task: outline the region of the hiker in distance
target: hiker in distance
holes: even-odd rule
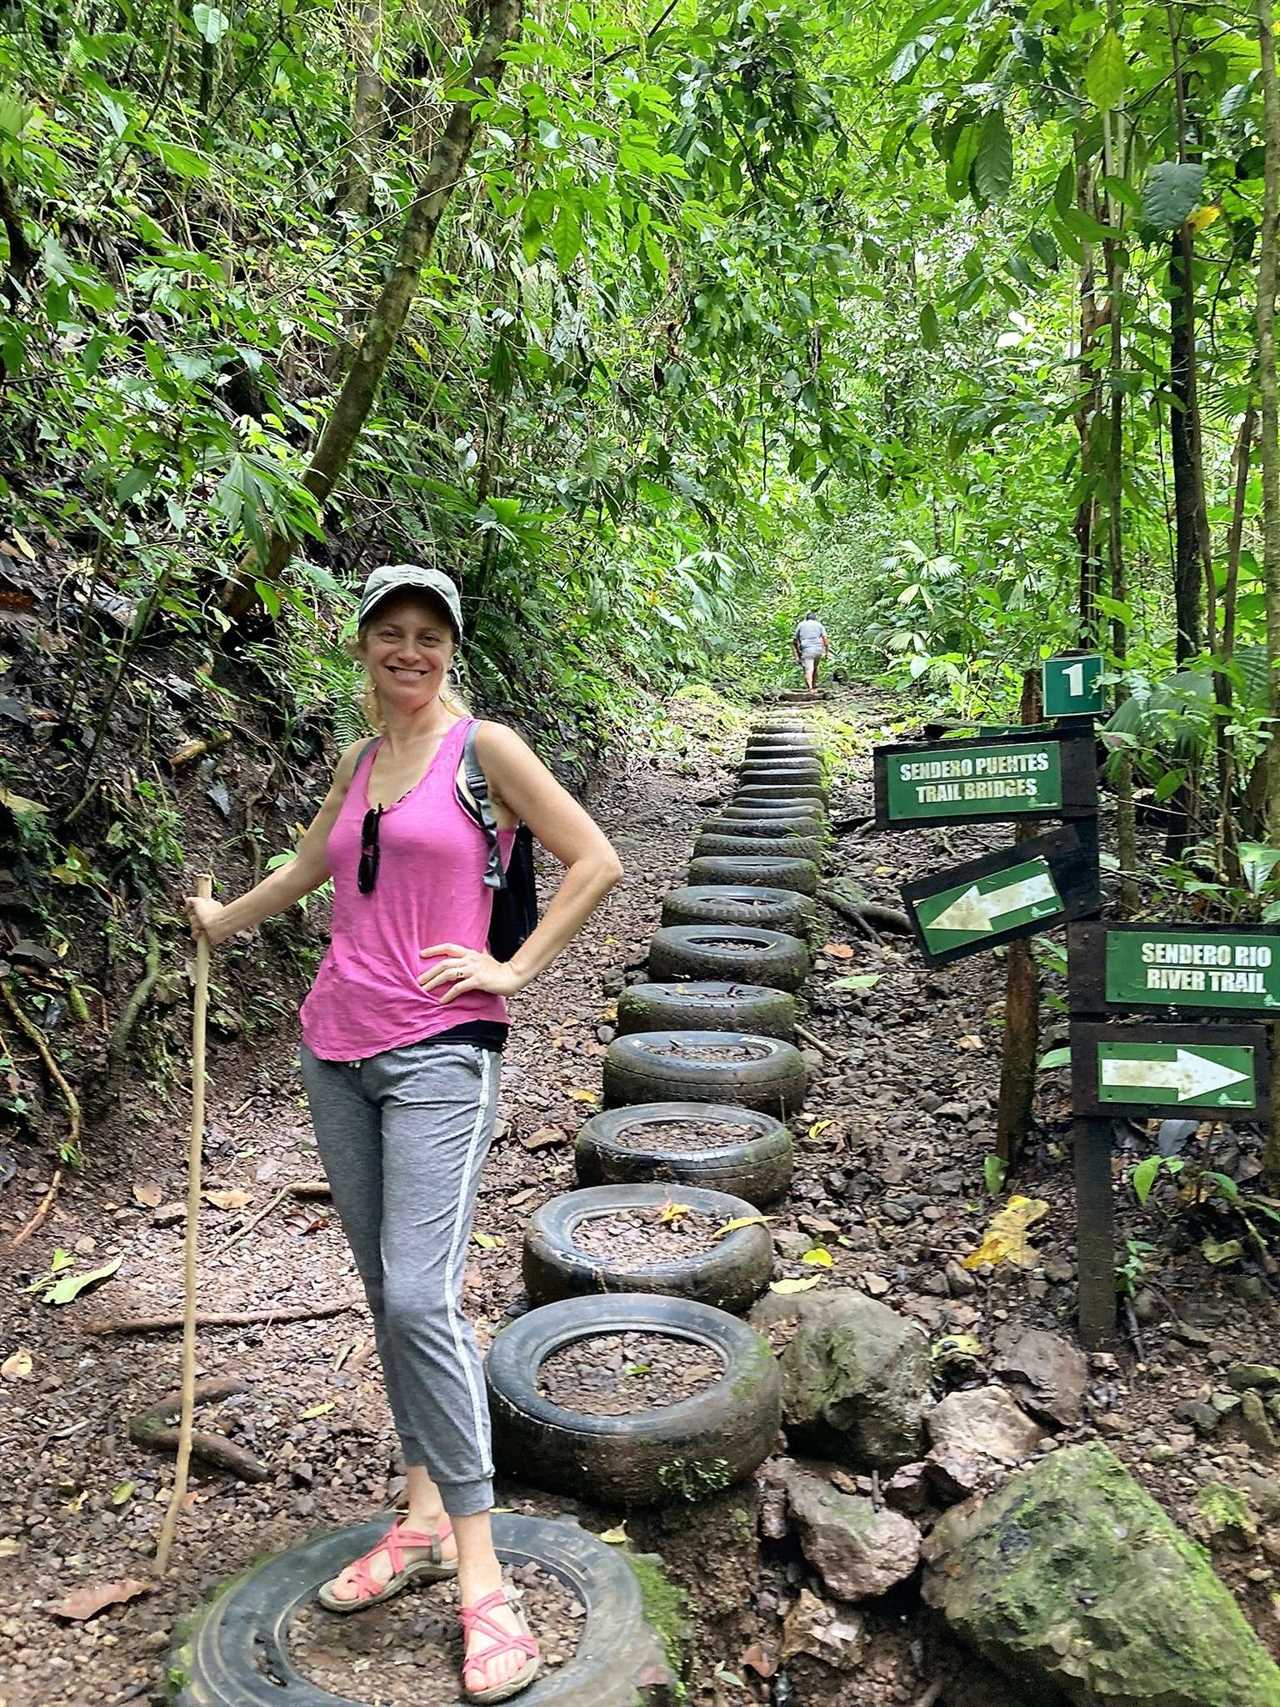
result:
[[[331,943],[302,1009],[302,1072],[321,1157],[372,1311],[388,1399],[407,1468],[407,1511],[372,1548],[319,1590],[325,1609],[344,1614],[384,1601],[415,1578],[458,1577],[464,1635],[463,1695],[475,1703],[503,1701],[533,1682],[541,1661],[515,1593],[505,1588],[491,1537],[492,1471],[486,1394],[476,1343],[459,1301],[480,1171],[491,1139],[509,998],[556,960],[623,871],[602,831],[509,727],[471,719],[449,681],[463,626],[457,588],[445,573],[411,564],[381,567],[370,573],[359,603],[357,650],[369,678],[366,708],[380,736],[348,746],[294,860],[227,905],[191,897],[185,903],[192,927],[215,945],[283,910],[333,877]],[[567,868],[559,889],[528,936],[518,916],[517,866],[529,891],[528,844],[521,823]]]
[[[796,659],[802,670],[807,691],[812,695],[816,692],[818,670],[821,660],[829,656],[830,647],[826,630],[814,611],[809,611],[797,625],[793,637],[793,647]]]

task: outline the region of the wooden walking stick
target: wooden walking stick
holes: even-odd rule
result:
[[[193,1433],[196,1355],[198,1217],[201,1192],[201,1170],[205,1096],[205,1053],[210,957],[209,940],[202,931],[197,936],[192,1042],[192,1100],[188,1163],[188,1184],[184,1250],[184,1304],[179,1435],[173,1492],[160,1534],[154,1566],[155,1574],[162,1577],[167,1569],[178,1516],[186,1495]],[[212,897],[212,875],[202,874],[196,878],[195,895],[206,900]]]

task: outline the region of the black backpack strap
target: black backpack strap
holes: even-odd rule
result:
[[[487,887],[500,890],[507,888],[507,877],[503,867],[498,839],[498,826],[492,810],[486,778],[475,749],[478,724],[473,722],[466,735],[463,751],[463,766],[467,789],[472,797],[470,803],[460,795],[455,784],[455,791],[463,808],[479,825],[486,837],[488,853],[483,882]]]

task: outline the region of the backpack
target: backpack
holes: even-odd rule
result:
[[[537,926],[538,916],[532,833],[524,822],[517,826],[509,860],[504,870],[498,842],[498,828],[490,803],[487,780],[475,751],[476,723],[467,732],[463,753],[464,775],[472,800],[467,800],[455,783],[455,799],[485,834],[489,852],[483,882],[494,892],[489,937],[489,953],[498,961],[508,961]]]
[[[491,807],[487,780],[475,750],[476,725],[473,721],[465,739],[462,758],[466,785],[472,799],[465,797],[455,779],[455,798],[462,809],[484,832],[488,849],[484,884],[494,892],[488,944],[489,953],[498,961],[508,961],[538,925],[538,910],[532,833],[525,823],[518,824],[508,864],[503,868],[498,840],[498,827]],[[357,766],[376,745],[380,737],[375,737],[362,748],[356,760]]]

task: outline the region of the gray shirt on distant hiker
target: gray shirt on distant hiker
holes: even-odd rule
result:
[[[803,619],[797,626],[794,637],[795,643],[802,655],[813,656],[821,655],[823,648],[823,642],[826,638],[826,631],[822,623],[815,619]]]

